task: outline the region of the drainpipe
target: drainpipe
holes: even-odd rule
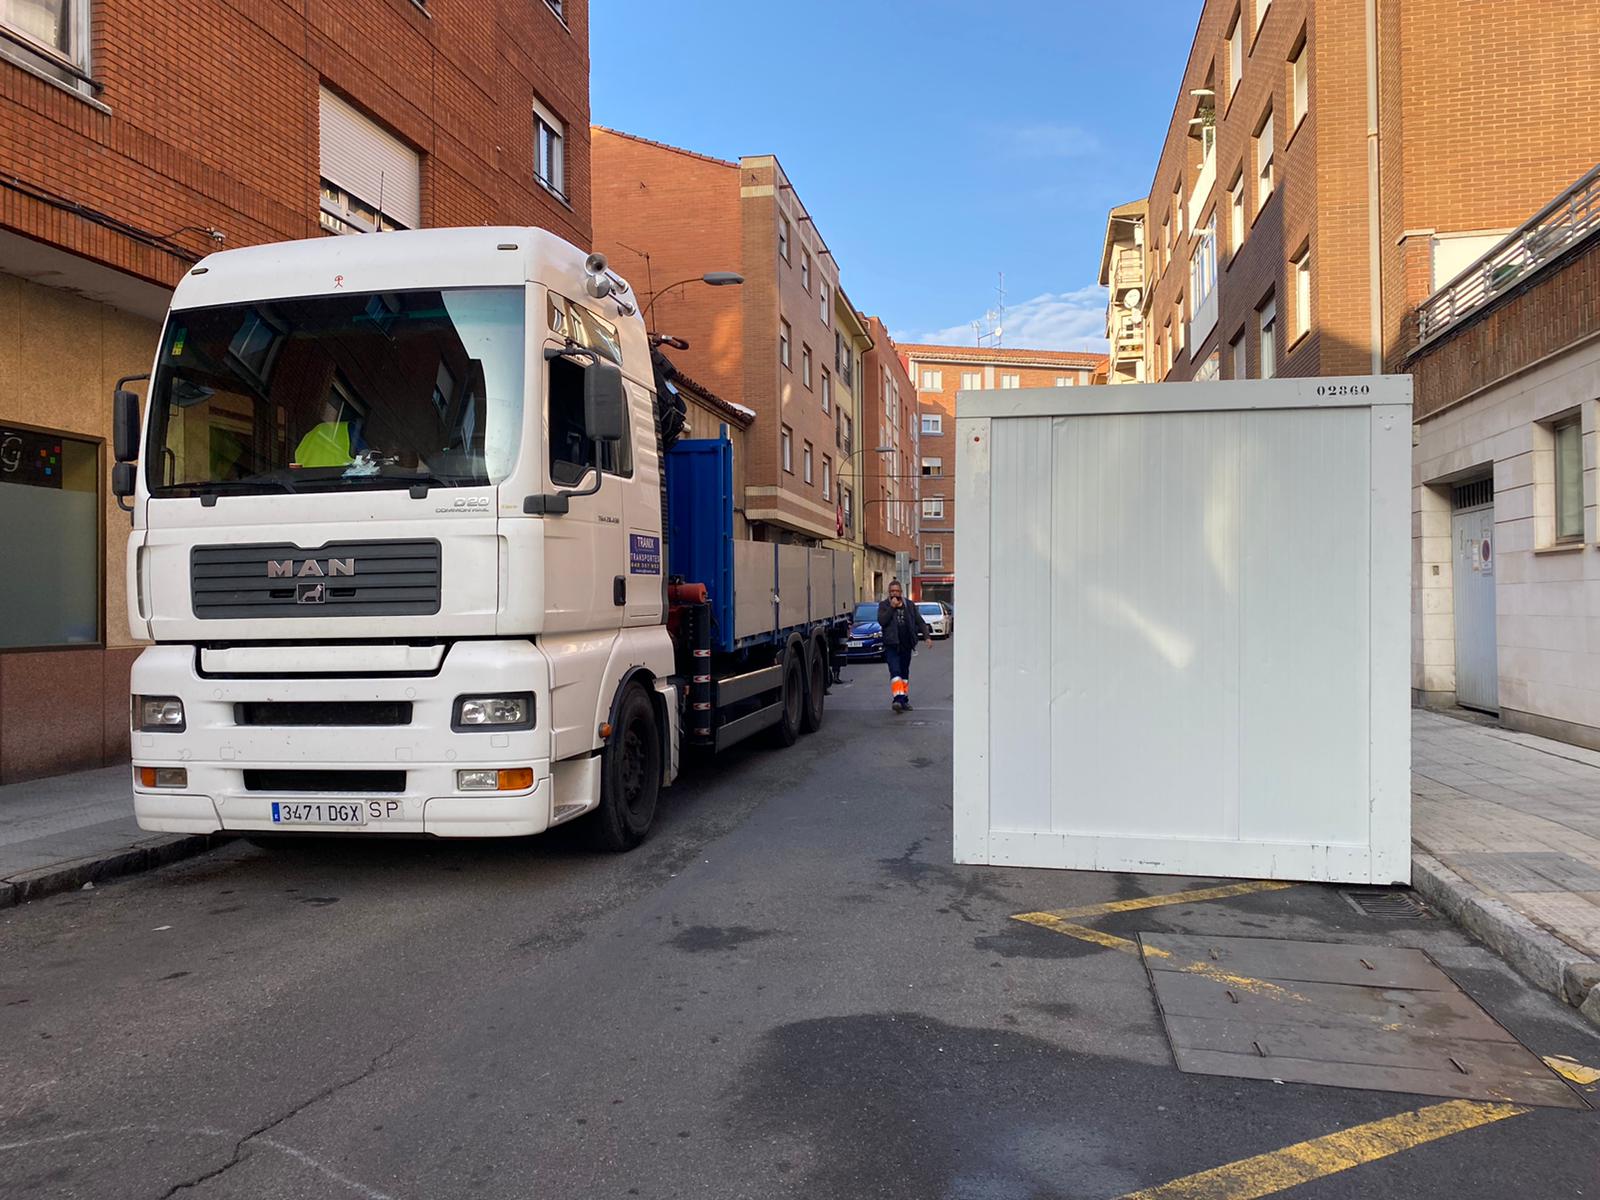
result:
[[[1381,257],[1380,185],[1379,156],[1380,149],[1377,14],[1377,0],[1366,0],[1365,9],[1367,115],[1368,120],[1367,143],[1369,250],[1369,295],[1371,354],[1371,374],[1378,375],[1384,370]]]

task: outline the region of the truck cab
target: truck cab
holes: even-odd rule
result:
[[[612,840],[625,849],[647,830],[657,791],[676,774],[680,705],[668,628],[662,463],[649,344],[626,282],[561,238],[530,227],[399,232],[268,245],[213,254],[191,270],[176,289],[149,382],[141,430],[134,398],[119,392],[117,486],[132,504],[127,589],[131,629],[152,642],[132,668],[134,802],[142,828],[167,831],[423,833],[451,836],[532,834],[600,807],[610,776]]]

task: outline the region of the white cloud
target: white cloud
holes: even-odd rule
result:
[[[1008,306],[1003,331],[1002,344],[1011,348],[1080,350],[1102,353],[1108,348],[1104,335],[1106,295],[1104,288],[1093,285],[1068,292],[1044,293],[1018,304]],[[972,322],[980,316],[976,315],[966,322],[941,329],[892,333],[896,341],[913,343],[955,345],[976,345],[976,335]]]

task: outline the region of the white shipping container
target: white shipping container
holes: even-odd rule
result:
[[[959,392],[957,410],[957,599],[954,859],[964,863],[1328,881],[1410,881],[1409,715],[1410,377],[1359,378]]]

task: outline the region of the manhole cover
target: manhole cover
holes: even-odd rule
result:
[[[1362,915],[1377,918],[1400,919],[1418,919],[1431,916],[1410,892],[1396,889],[1391,890],[1373,889],[1348,889],[1340,892],[1344,899]]]
[[[1587,1107],[1581,1098],[1446,976],[1425,952],[1409,948],[1230,937],[1211,937],[1142,933],[1140,945],[1179,1070],[1193,1073],[1573,1108]]]

